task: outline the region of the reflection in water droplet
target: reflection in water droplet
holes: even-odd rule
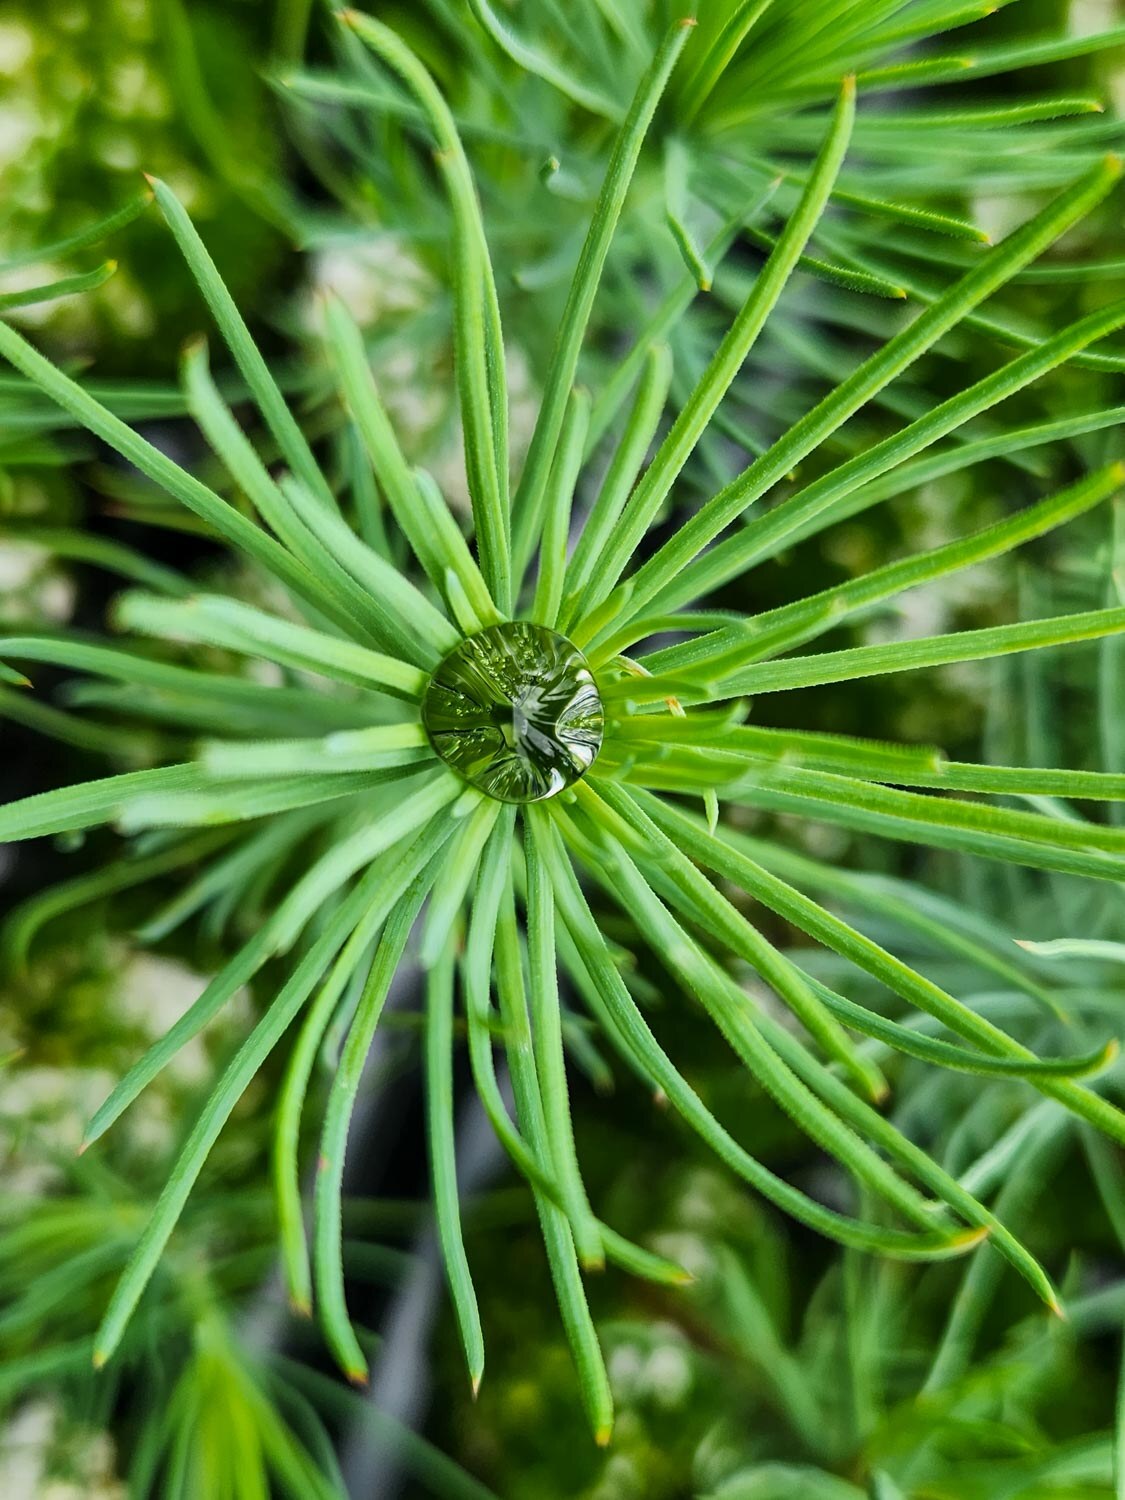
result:
[[[504,802],[532,802],[552,797],[578,779],[592,764],[600,748],[603,730],[602,704],[593,676],[582,654],[561,634],[527,622],[515,621],[488,628],[461,642],[436,669],[422,701],[422,721],[437,753],[475,787]]]

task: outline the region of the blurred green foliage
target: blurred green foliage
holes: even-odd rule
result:
[[[270,223],[247,197],[246,184],[277,172],[284,153],[256,63],[265,56],[270,32],[269,8],[247,0],[220,5],[184,0],[63,0],[45,7],[28,0],[9,0],[0,19],[0,191],[5,205],[0,236],[1,291],[48,282],[59,269],[49,256],[29,258],[121,207],[143,190],[143,172],[172,180],[205,228],[214,253],[245,308],[266,316],[285,286],[287,246],[282,226]],[[99,371],[137,375],[161,375],[173,367],[179,345],[199,326],[189,279],[148,215],[114,239],[117,274],[92,295],[49,305],[33,314],[48,343],[62,353],[96,359]],[[27,263],[5,274],[5,262],[16,259]]]

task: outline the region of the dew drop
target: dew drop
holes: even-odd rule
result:
[[[593,675],[582,653],[560,633],[528,622],[515,621],[492,626],[462,641],[441,663],[428,684],[422,703],[422,721],[436,753],[471,784],[499,801],[525,803],[552,798],[581,777],[597,757],[603,734],[603,706]]]

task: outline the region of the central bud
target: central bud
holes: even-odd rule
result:
[[[584,774],[599,752],[603,731],[602,702],[590,668],[577,648],[556,631],[521,620],[489,627],[461,642],[441,663],[428,684],[422,702],[422,720],[433,747],[446,762],[475,787],[502,802],[527,803],[553,797]]]

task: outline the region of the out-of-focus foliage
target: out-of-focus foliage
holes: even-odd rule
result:
[[[347,1492],[333,1448],[336,1433],[378,1443],[432,1500],[496,1500],[494,1495],[425,1442],[318,1372],[306,1324],[293,1318],[270,1274],[276,1228],[272,1198],[260,1185],[267,1170],[269,1091],[261,1086],[244,1098],[237,1123],[213,1161],[211,1175],[143,1303],[113,1369],[95,1368],[91,1331],[108,1288],[125,1263],[200,1087],[246,1023],[246,994],[209,1040],[185,1050],[106,1154],[74,1155],[90,1110],[126,1057],[181,1016],[207,982],[174,957],[146,955],[87,916],[24,958],[9,946],[0,983],[0,1492],[9,1500],[181,1500],[226,1495],[242,1500],[274,1494],[292,1500],[345,1500]],[[349,1202],[345,1255],[357,1282],[392,1290],[411,1269],[407,1250],[371,1237],[411,1231],[419,1218],[412,1206]]]
[[[7,0],[0,25],[0,296],[52,281],[63,269],[50,248],[65,242],[143,192],[143,172],[168,177],[205,225],[214,253],[245,305],[265,309],[276,300],[284,250],[283,227],[254,186],[276,172],[283,151],[257,71],[271,34],[268,8],[242,0],[227,5],[184,0],[63,0],[47,5]],[[25,311],[56,350],[98,360],[99,369],[137,374],[165,371],[195,324],[182,267],[166,253],[150,218],[133,224],[113,240],[118,271],[98,291]]]

